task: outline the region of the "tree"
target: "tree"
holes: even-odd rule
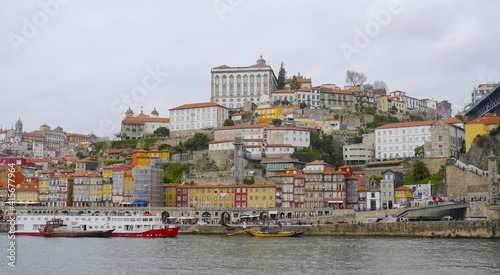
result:
[[[273,118],[275,119],[271,119],[273,120],[271,121],[274,126],[280,126],[282,122],[280,119],[276,118]]]
[[[77,158],[78,156],[78,159],[82,159],[86,157],[85,156],[82,152],[77,152],[76,155]]]
[[[296,76],[294,75],[291,82],[290,87],[291,90],[297,90],[301,88],[301,83],[299,83]]]
[[[375,90],[379,90],[384,89],[382,90],[388,91],[388,87],[386,83],[384,83],[386,82],[381,80],[377,80],[373,82],[373,89]]]
[[[275,100],[274,105],[276,106],[281,104],[281,100],[280,99],[276,99],[278,100]]]
[[[158,146],[158,150],[165,150],[170,149],[173,147],[169,144],[162,144]]]
[[[155,136],[156,135],[167,136],[167,137],[169,136],[169,132],[170,132],[168,128],[164,127],[160,127],[158,128],[154,131]]]
[[[366,82],[367,78],[367,77],[364,73],[347,70],[346,74],[346,78],[345,80],[347,84],[356,85],[362,85]]]
[[[424,155],[424,145],[417,147],[414,149],[415,155],[417,157],[423,157]]]
[[[397,112],[398,110],[398,109],[394,104],[392,107],[392,111]]]
[[[285,67],[284,69],[284,64],[285,63],[281,62],[281,66],[279,72],[277,82],[277,89],[279,90],[283,90],[285,88],[286,72]]]
[[[412,164],[412,166],[410,170],[410,180],[411,178],[412,182],[415,182],[428,177],[430,173],[429,172],[429,171],[425,165],[422,161],[417,159]]]
[[[307,108],[307,104],[305,102],[301,102],[303,103],[300,103],[299,107],[302,109]]]
[[[462,115],[458,114],[454,116],[456,117],[454,118],[460,119],[458,120],[464,121],[464,117]]]
[[[189,139],[184,143],[184,147],[189,150],[193,151],[194,150],[205,149],[209,146],[208,145],[209,140],[207,135],[202,133],[196,133],[193,137]]]
[[[229,118],[225,120],[223,124],[223,126],[234,126],[235,124],[233,120]]]

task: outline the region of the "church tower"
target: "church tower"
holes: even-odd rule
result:
[[[125,113],[126,119],[130,118],[134,116],[134,112],[132,111],[130,107],[129,108]]]
[[[257,60],[257,64],[260,64],[265,65],[266,63],[266,62],[262,57],[262,55],[259,56],[261,57]]]
[[[20,119],[20,117],[16,123],[15,130],[15,135],[17,136],[21,136],[23,133],[23,124]]]

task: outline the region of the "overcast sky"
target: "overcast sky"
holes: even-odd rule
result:
[[[391,90],[402,90],[412,97],[451,101],[454,114],[471,101],[471,90],[480,83],[500,81],[499,42],[500,38],[500,1],[320,1],[218,0],[196,1],[116,1],[50,0],[30,1],[0,0],[0,80],[1,86],[0,119],[3,129],[12,127],[20,116],[26,131],[33,131],[45,123],[54,128],[59,125],[66,131],[87,134],[92,131],[99,135],[111,136],[120,131],[120,123],[129,105],[138,114],[142,105],[148,115],[155,106],[161,117],[169,117],[168,109],[187,103],[210,101],[210,69],[219,65],[245,66],[254,65],[261,54],[277,75],[280,63],[284,62],[288,77],[299,73],[312,79],[313,85],[332,83],[344,87],[346,69],[366,73],[369,83],[383,79]]]

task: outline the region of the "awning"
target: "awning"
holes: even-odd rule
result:
[[[169,217],[166,219],[177,219],[177,217]]]
[[[270,216],[271,215],[274,214],[274,215],[278,214],[277,211],[269,211]]]
[[[147,203],[145,202],[134,202],[131,204],[136,205],[143,205]]]

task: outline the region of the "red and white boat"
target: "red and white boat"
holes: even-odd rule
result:
[[[17,230],[14,235],[41,235],[39,229],[44,227],[47,221],[55,219],[60,219],[69,227],[78,227],[84,230],[94,231],[97,230],[115,230],[111,233],[111,237],[144,237],[157,238],[176,237],[180,228],[173,226],[165,226],[161,220],[161,216],[157,215],[142,215],[120,216],[102,216],[80,215],[19,215],[16,219]]]

